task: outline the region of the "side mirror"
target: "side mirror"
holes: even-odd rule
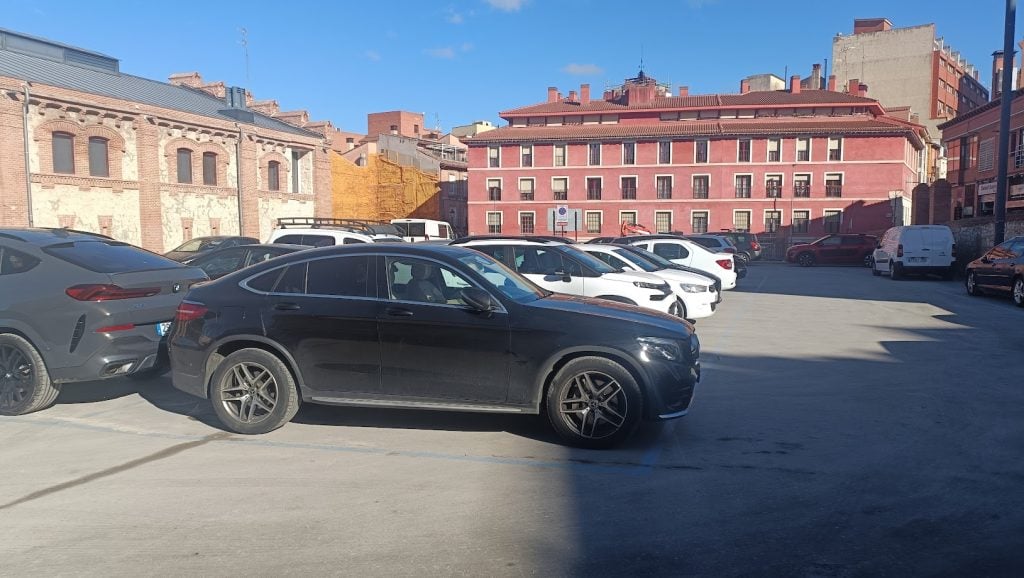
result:
[[[561,280],[564,282],[571,282],[572,277],[568,274],[562,269],[557,269],[553,274],[557,276],[561,276]]]
[[[497,309],[497,304],[490,294],[483,290],[475,287],[468,287],[460,291],[460,296],[462,300],[475,310],[481,312],[488,312]]]

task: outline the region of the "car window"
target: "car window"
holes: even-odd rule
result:
[[[1011,251],[1013,254],[1013,258],[1018,258],[1024,255],[1024,238],[1019,238],[1012,246]]]
[[[716,240],[711,238],[690,238],[690,240],[702,246],[707,247],[719,247],[720,243]]]
[[[277,238],[273,240],[273,243],[286,244],[295,244],[302,245],[302,236],[297,234],[289,234]]]
[[[865,240],[860,237],[843,237],[841,241],[841,245],[861,245],[865,243]]]
[[[583,276],[583,269],[578,262],[568,258],[557,247],[531,246],[515,246],[514,251],[514,261],[518,272],[522,274],[553,275],[560,271],[571,276]],[[609,268],[604,263],[602,267]]]
[[[209,255],[191,264],[199,267],[212,278],[222,276],[240,269],[244,266],[244,260],[246,252],[245,248],[234,248],[221,251],[214,255]]]
[[[156,254],[128,244],[115,241],[92,240],[61,243],[45,247],[43,251],[62,260],[95,272],[104,273],[117,273],[135,271],[165,269],[181,267],[181,264]]]
[[[318,259],[308,262],[306,294],[314,295],[364,297],[376,296],[375,291],[371,292],[371,257],[363,255]]]
[[[276,293],[295,294],[301,294],[306,292],[306,280],[307,262],[303,262],[289,265],[284,273],[280,278],[272,291]]]
[[[386,257],[389,299],[439,304],[466,305],[461,296],[462,289],[475,286],[460,274],[441,264],[423,259],[404,257]]]
[[[0,247],[0,275],[10,275],[22,273],[29,271],[40,263],[39,259],[30,255],[4,247]]]
[[[344,237],[342,244],[361,244],[365,242],[362,240],[350,237]],[[315,246],[319,247],[320,246],[328,246],[328,244],[319,244],[319,241]],[[334,240],[332,237],[330,245],[334,245]]]
[[[262,262],[281,255],[289,253],[290,251],[281,248],[265,247],[259,248],[250,248],[248,251],[248,256],[247,265],[250,265]]]
[[[301,244],[309,246],[318,247],[334,246],[336,243],[334,236],[322,235],[303,235]]]
[[[663,268],[657,264],[636,254],[624,249],[614,249],[614,257],[622,260],[627,261],[636,267],[644,271],[649,272],[659,271]]]
[[[689,251],[681,245],[673,243],[653,243],[653,253],[669,260],[676,259],[686,259],[689,255]]]
[[[827,247],[838,246],[842,243],[842,239],[838,237],[828,237],[820,240],[816,244]]]
[[[265,292],[271,292],[277,283],[282,274],[288,268],[279,268],[260,275],[247,282],[247,285],[253,290]]]
[[[537,300],[551,293],[535,285],[525,278],[515,273],[503,264],[484,255],[470,254],[458,258],[460,261],[478,273],[505,296],[519,303],[524,303]]]
[[[621,258],[613,254],[602,252],[588,252],[588,254],[598,259],[617,270],[631,270],[633,269],[628,262],[626,262]]]

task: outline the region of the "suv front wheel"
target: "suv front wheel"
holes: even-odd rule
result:
[[[601,357],[582,357],[570,361],[555,376],[548,390],[546,398],[547,417],[556,433],[569,443],[581,447],[599,449],[611,447],[626,439],[638,426],[643,408],[643,398],[637,382],[629,372],[616,362]]]

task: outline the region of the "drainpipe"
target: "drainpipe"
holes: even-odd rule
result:
[[[28,121],[30,92],[28,83],[23,83],[22,87],[24,91],[23,114],[23,135],[24,153],[26,194],[27,204],[27,222],[29,228],[34,226],[32,191],[31,186],[31,176]]]
[[[237,193],[238,215],[239,235],[244,237],[243,199],[242,178],[242,171],[241,167],[242,161],[242,140],[244,136],[241,124],[235,123],[235,126],[238,131],[238,138],[236,142],[236,183]]]

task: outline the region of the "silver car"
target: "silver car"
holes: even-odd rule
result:
[[[97,235],[57,229],[0,229],[0,415],[19,415],[42,409],[54,403],[62,383],[148,373],[161,373],[167,370],[165,339],[179,302],[192,284],[208,279],[204,272],[131,245]]]

